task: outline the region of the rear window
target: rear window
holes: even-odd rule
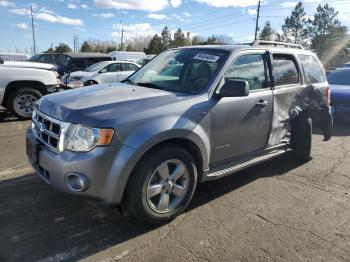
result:
[[[325,80],[322,69],[317,61],[314,56],[308,55],[298,55],[299,60],[300,60],[305,77],[306,82],[310,84],[321,83],[325,82]]]
[[[299,83],[299,79],[298,70],[293,56],[287,55],[274,54],[273,57],[273,74],[275,82],[275,86],[297,84]]]
[[[329,74],[328,78],[328,82],[331,84],[336,85],[350,85],[350,70],[346,69],[342,69],[340,70],[336,70]]]

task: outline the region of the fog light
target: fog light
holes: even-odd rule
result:
[[[66,176],[65,182],[69,189],[75,192],[79,192],[86,191],[89,187],[89,181],[87,177],[85,175],[77,173],[68,173]]]

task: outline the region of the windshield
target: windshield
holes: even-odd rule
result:
[[[170,91],[196,94],[199,93],[207,87],[223,64],[229,52],[222,50],[200,49],[179,49],[177,50],[170,50],[162,53],[130,77],[127,82],[131,82],[132,84]]]
[[[99,62],[97,63],[96,63],[92,65],[91,65],[84,70],[84,71],[88,72],[92,72],[97,71],[103,68],[103,67],[107,64],[103,62]]]
[[[328,81],[330,84],[337,85],[350,85],[350,70],[336,70],[331,73],[330,73],[328,77]]]

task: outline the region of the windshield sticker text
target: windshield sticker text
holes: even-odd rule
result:
[[[194,59],[199,60],[206,61],[214,63],[218,61],[221,58],[218,56],[208,54],[198,53],[194,58]]]

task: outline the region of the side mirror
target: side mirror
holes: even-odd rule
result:
[[[0,64],[4,64],[4,60],[0,57]]]
[[[248,96],[249,94],[249,84],[247,81],[239,80],[230,80],[228,78],[225,82],[225,83],[217,93],[218,96],[223,97],[239,97]]]
[[[100,73],[106,73],[107,71],[107,69],[104,69],[100,70]]]

